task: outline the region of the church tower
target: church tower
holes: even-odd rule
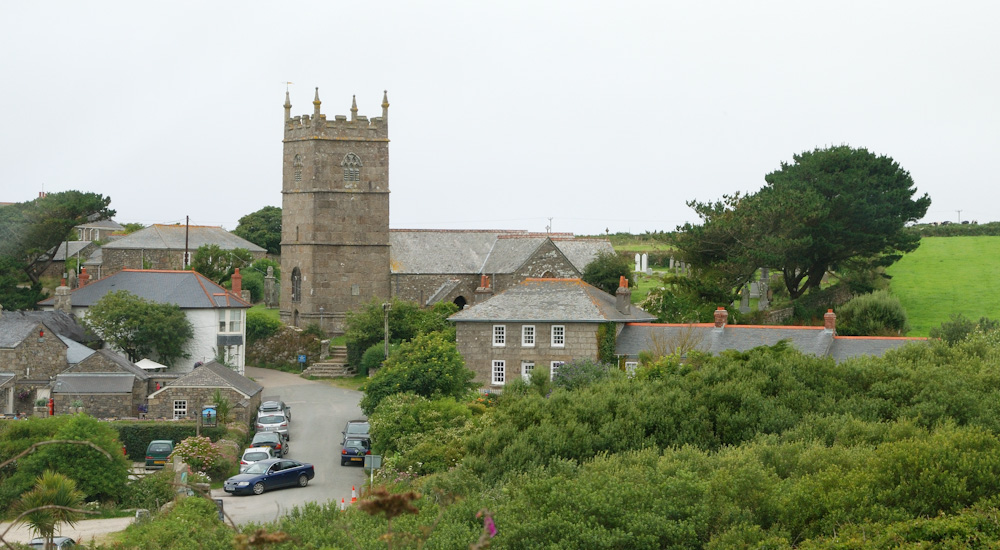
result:
[[[342,333],[345,314],[374,298],[387,299],[390,295],[388,108],[387,93],[382,97],[382,117],[369,118],[357,114],[356,98],[352,103],[350,118],[338,114],[332,121],[323,115],[317,87],[311,115],[291,116],[291,104],[287,91],[284,109],[280,317],[287,324],[302,327],[316,322],[329,333]]]

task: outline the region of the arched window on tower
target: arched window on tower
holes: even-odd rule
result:
[[[302,278],[300,269],[296,267],[292,269],[291,280],[291,302],[299,302],[301,299],[301,284]]]
[[[293,160],[294,180],[295,184],[300,184],[302,180],[302,172],[303,164],[302,155],[296,154]]]
[[[361,160],[355,153],[349,153],[343,158],[342,165],[344,173],[344,182],[360,182],[360,170],[362,166]]]

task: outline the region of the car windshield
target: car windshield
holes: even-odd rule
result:
[[[171,448],[169,444],[151,444],[149,447],[149,452],[154,453],[159,453],[170,452]]]
[[[248,452],[243,455],[243,459],[249,461],[258,461],[266,459],[270,457],[269,453],[257,451],[258,452]]]
[[[256,462],[248,467],[244,473],[251,474],[259,474],[266,473],[268,468],[269,464],[264,463],[260,462]]]
[[[258,423],[265,424],[276,424],[285,421],[284,416],[280,415],[269,415],[258,418]]]
[[[363,440],[357,439],[349,439],[345,442],[344,446],[350,448],[363,449],[367,448]]]
[[[369,424],[366,422],[362,422],[358,423],[353,423],[349,424],[347,429],[347,433],[352,434],[365,434],[369,432]]]

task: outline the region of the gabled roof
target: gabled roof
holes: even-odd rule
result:
[[[616,354],[635,358],[642,351],[658,349],[668,352],[678,347],[695,349],[715,355],[727,350],[746,351],[761,346],[772,346],[784,340],[802,353],[822,357],[832,357],[838,362],[850,357],[862,355],[880,356],[890,349],[894,349],[915,341],[926,340],[921,338],[881,337],[841,337],[820,326],[792,326],[726,325],[720,328],[713,323],[683,324],[628,323],[618,335]]]
[[[57,335],[67,346],[67,363],[71,365],[77,364],[96,352],[90,348],[74,341],[62,335]]]
[[[199,367],[194,368],[191,372],[184,375],[149,396],[152,397],[170,388],[187,387],[212,388],[229,387],[238,391],[248,398],[263,391],[263,387],[252,380],[239,374],[228,367],[213,360]]]
[[[109,219],[105,219],[96,221],[84,223],[75,227],[82,228],[94,228],[118,230],[122,230],[125,228],[123,226],[113,220]]]
[[[615,252],[609,241],[600,239],[577,239],[570,233],[531,233],[520,230],[418,230],[392,229],[390,235],[391,273],[420,274],[481,274],[510,273],[522,266],[546,239],[550,239],[580,273],[599,251]]]
[[[123,372],[131,374],[142,380],[146,380],[150,377],[144,370],[131,362],[128,358],[108,349],[101,349],[94,354],[117,365]],[[96,357],[87,357],[91,360],[96,360]]]
[[[615,297],[578,279],[541,279],[529,278],[483,302],[467,308],[451,316],[450,320],[457,322],[577,322],[583,323],[648,321],[656,318],[636,306],[631,304],[629,313],[623,313],[617,310]]]
[[[243,248],[253,252],[266,252],[263,248],[237,236],[218,226],[153,225],[103,245],[107,249],[166,249],[184,251],[186,241],[188,249],[193,251],[201,246],[214,244],[225,250]]]
[[[70,293],[70,300],[73,307],[90,307],[108,293],[120,290],[124,290],[142,298],[159,303],[176,304],[182,309],[217,308],[248,308],[250,305],[199,273],[192,271],[154,270],[136,270],[126,269],[76,289]],[[54,305],[54,298],[49,298],[38,303],[44,306]]]
[[[39,321],[28,318],[11,316],[9,312],[4,312],[0,319],[0,348],[15,348],[28,337],[36,337],[37,333],[40,329],[45,331],[47,337],[57,337],[50,327]]]
[[[63,373],[57,375],[53,387],[53,392],[59,394],[131,394],[136,376],[126,373]]]
[[[65,241],[57,246],[54,251],[50,251],[53,261],[65,261],[67,256],[67,247],[69,256],[72,257],[76,254],[81,251],[92,243],[92,241]]]
[[[74,316],[61,311],[49,311],[33,310],[5,311],[0,312],[0,333],[4,323],[22,320],[29,322],[42,323],[52,331],[59,335],[63,336],[80,343],[100,342],[99,338],[89,332],[79,324]]]

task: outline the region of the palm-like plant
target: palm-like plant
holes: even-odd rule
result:
[[[37,480],[35,487],[22,495],[17,507],[19,515],[16,521],[25,523],[40,537],[44,537],[46,550],[51,547],[56,528],[61,522],[73,526],[81,516],[79,509],[83,503],[85,495],[77,489],[75,481],[62,474],[47,470]]]

